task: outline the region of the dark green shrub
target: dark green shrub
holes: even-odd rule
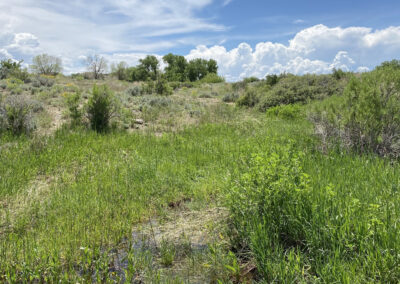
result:
[[[113,94],[106,85],[98,86],[94,84],[91,96],[89,98],[87,105],[87,114],[89,119],[90,125],[92,129],[98,132],[103,132],[109,129],[110,123],[111,118],[115,115],[116,110],[116,106],[114,100]]]
[[[260,79],[256,77],[246,77],[248,78],[244,78],[243,81],[244,82],[247,84],[249,83],[256,82],[260,81]]]
[[[293,104],[299,102],[306,102],[313,99],[321,99],[341,92],[343,88],[340,83],[329,75],[306,75],[302,76],[286,75],[279,80],[277,84],[268,91],[264,92],[260,95],[261,98],[258,107],[261,111],[266,111],[268,108],[283,104]]]
[[[336,80],[340,80],[346,77],[346,72],[342,71],[344,70],[334,68],[332,72],[332,75]]]
[[[156,93],[160,95],[168,96],[172,94],[172,89],[169,87],[168,82],[164,79],[161,78],[156,81],[155,88]]]
[[[273,86],[277,84],[279,80],[279,77],[275,74],[271,74],[273,75],[267,75],[266,78],[266,83],[272,87]]]
[[[369,73],[365,73],[359,78],[353,76],[345,89],[343,99],[333,101],[329,101],[317,107],[310,116],[316,127],[316,131],[323,139],[323,141],[339,141],[341,145],[347,148],[353,149],[360,153],[367,152],[374,152],[384,156],[400,157],[400,69],[395,69],[389,66],[388,68],[381,68]]]
[[[177,81],[171,81],[173,82],[169,82],[169,86],[174,90],[175,90],[179,89],[182,85],[182,83]]]
[[[259,103],[259,98],[255,91],[253,90],[248,90],[236,101],[236,105],[240,107],[244,106],[249,107],[253,107]]]

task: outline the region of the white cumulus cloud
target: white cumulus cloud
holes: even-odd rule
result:
[[[260,42],[253,48],[246,43],[241,43],[235,48],[227,50],[222,46],[207,47],[203,45],[198,46],[187,55],[188,59],[199,57],[207,59],[211,58],[216,59],[219,64],[221,73],[230,81],[252,76],[263,77],[268,74],[285,72],[297,74],[312,73],[328,73],[334,68],[362,72],[372,69],[381,62],[400,57],[400,27],[390,27],[380,30],[374,30],[364,27],[352,27],[344,28],[338,27],[330,28],[324,25],[317,25],[298,32],[286,45],[272,42]]]

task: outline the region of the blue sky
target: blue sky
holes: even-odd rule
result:
[[[400,57],[400,1],[387,0],[373,1],[313,1],[283,0],[279,1],[231,0],[177,0],[173,1],[159,0],[64,0],[0,0],[0,57],[22,59],[28,64],[33,56],[40,53],[48,53],[63,58],[64,73],[84,71],[84,57],[95,53],[105,56],[110,63],[123,60],[134,66],[145,54],[161,55],[171,52],[185,55],[189,60],[195,57],[214,58],[219,62],[221,74],[231,81],[248,76],[262,77],[271,73],[289,72],[298,74],[309,73],[325,73],[336,67],[356,71],[370,70],[382,61]]]

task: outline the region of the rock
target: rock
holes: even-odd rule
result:
[[[140,125],[144,124],[144,120],[142,119],[135,119],[135,124],[140,124]]]

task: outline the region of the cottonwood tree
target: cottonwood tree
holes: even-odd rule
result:
[[[98,79],[103,78],[103,76],[107,68],[107,62],[105,58],[100,56],[96,54],[97,55],[89,56],[88,56],[86,60],[87,64],[88,71],[92,73],[94,79]]]
[[[146,70],[145,71],[146,74],[147,72],[147,77],[149,77],[153,80],[156,80],[160,72],[159,69],[159,62],[157,58],[155,56],[151,55],[147,55],[144,59],[140,59],[139,61],[140,63],[138,67],[140,69]]]
[[[32,64],[30,67],[33,73],[47,75],[55,75],[59,74],[62,70],[62,61],[60,58],[46,54],[36,55],[32,60]]]
[[[169,65],[165,68],[165,77],[170,81],[178,81],[185,82],[187,77],[186,70],[188,64],[186,58],[183,56],[175,55],[171,53],[169,53],[163,57],[163,61]]]

